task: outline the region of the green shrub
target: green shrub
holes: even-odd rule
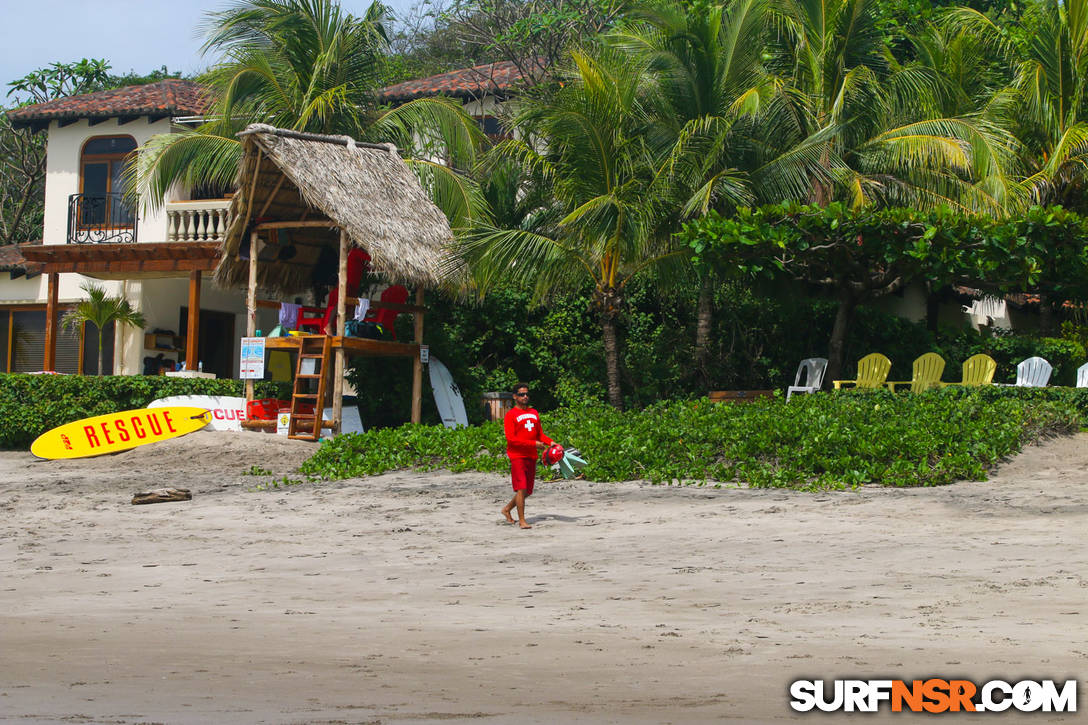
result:
[[[968,328],[957,333],[944,336],[937,347],[949,363],[945,375],[946,381],[959,379],[959,366],[966,358],[979,353],[986,353],[998,363],[994,383],[1014,383],[1016,379],[1016,365],[1027,358],[1037,356],[1045,358],[1054,368],[1049,385],[1062,386],[1071,386],[1075,384],[1077,368],[1088,360],[1084,346],[1074,340],[1023,335],[997,331],[992,334],[980,334]]]
[[[705,399],[660,403],[638,412],[620,412],[599,403],[544,414],[545,430],[557,441],[580,448],[589,463],[584,472],[589,480],[606,481],[644,479],[659,483],[692,482],[745,483],[752,486],[815,489],[850,487],[870,483],[898,486],[939,485],[961,479],[984,480],[989,467],[1042,435],[1075,431],[1088,412],[1088,391],[986,389],[979,391],[951,388],[916,396],[883,392],[805,395],[787,405],[779,398],[742,405],[715,405]],[[303,467],[302,472],[332,478],[371,475],[394,469],[413,467],[505,472],[508,468],[500,423],[455,430],[422,425],[380,430],[328,440]]]
[[[244,381],[221,379],[195,379],[160,376],[101,376],[0,374],[0,447],[24,449],[42,433],[55,427],[81,418],[124,410],[142,408],[155,399],[178,395],[214,395],[239,396],[244,394]],[[286,397],[290,392],[281,384],[258,381],[256,387],[257,397]]]
[[[810,288],[793,284],[767,284],[756,289],[737,282],[719,282],[713,289],[713,325],[709,339],[705,381],[693,363],[698,288],[678,288],[662,294],[650,280],[640,280],[626,287],[626,306],[618,321],[621,344],[621,374],[626,406],[638,409],[665,399],[704,397],[709,389],[783,389],[791,382],[800,359],[826,356],[837,305],[834,300],[810,295]],[[542,306],[532,306],[529,292],[501,287],[482,302],[451,302],[430,293],[424,331],[433,356],[444,361],[462,392],[470,424],[485,420],[479,394],[486,391],[507,391],[514,382],[525,381],[532,387],[534,402],[544,410],[605,400],[603,352],[599,323],[590,311],[588,293],[561,295]],[[1076,368],[1088,359],[1080,342],[1022,335],[993,336],[966,328],[933,334],[924,325],[867,305],[855,310],[852,333],[846,345],[844,376],[852,376],[858,359],[871,352],[882,352],[893,362],[889,380],[910,380],[913,359],[931,350],[942,354],[947,362],[945,380],[959,380],[961,362],[977,352],[986,352],[998,361],[997,383],[1014,381],[1016,362],[1037,354],[1055,365],[1054,384],[1073,385]],[[350,376],[358,392],[362,419],[367,428],[399,426],[409,419],[411,396],[411,361],[406,358],[352,358]],[[438,424],[439,420],[425,375],[423,401],[423,423]],[[411,329],[398,329],[399,339],[411,338]]]

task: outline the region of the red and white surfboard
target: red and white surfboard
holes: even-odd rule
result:
[[[182,396],[172,396],[152,401],[147,408],[171,407],[179,406],[205,408],[210,414],[210,421],[206,429],[214,431],[243,431],[241,423],[246,417],[246,402],[244,397],[198,395],[186,395]]]

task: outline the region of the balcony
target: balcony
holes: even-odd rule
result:
[[[179,202],[171,202],[166,205],[167,221],[167,242],[223,242],[230,220],[229,208],[231,203],[230,199],[215,199],[213,200],[198,200]]]
[[[137,238],[138,217],[136,213],[136,203],[128,200],[120,193],[99,193],[97,194],[74,194],[69,197],[67,242],[71,244],[122,243],[135,243]]]

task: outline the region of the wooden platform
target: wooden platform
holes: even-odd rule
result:
[[[711,402],[722,403],[739,403],[750,402],[759,398],[772,398],[774,394],[774,390],[733,390],[731,391],[711,391],[708,395]]]
[[[250,419],[241,421],[242,428],[248,430],[262,430],[275,432],[278,425],[278,420]],[[334,424],[334,421],[324,420],[323,427],[328,428]]]
[[[343,348],[347,354],[354,354],[372,356],[408,357],[418,357],[420,345],[409,343],[344,336],[332,336],[332,349]],[[320,337],[319,336],[288,336],[265,338],[265,344],[266,350],[282,350],[297,351],[303,337]]]

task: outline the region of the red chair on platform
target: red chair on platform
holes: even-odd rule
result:
[[[372,309],[368,313],[365,319],[380,324],[391,336],[396,341],[395,327],[394,323],[400,312],[389,309]],[[381,302],[397,304],[406,304],[409,294],[408,289],[401,285],[392,285],[383,291],[380,297]]]
[[[315,334],[325,334],[329,327],[330,321],[335,317],[338,300],[338,289],[334,287],[329,293],[326,307],[323,312],[320,308],[310,307],[304,307],[298,321],[298,329],[305,332],[306,327],[316,328]],[[358,296],[363,274],[369,270],[370,255],[358,248],[353,248],[348,252],[347,265],[347,292],[349,297]]]

